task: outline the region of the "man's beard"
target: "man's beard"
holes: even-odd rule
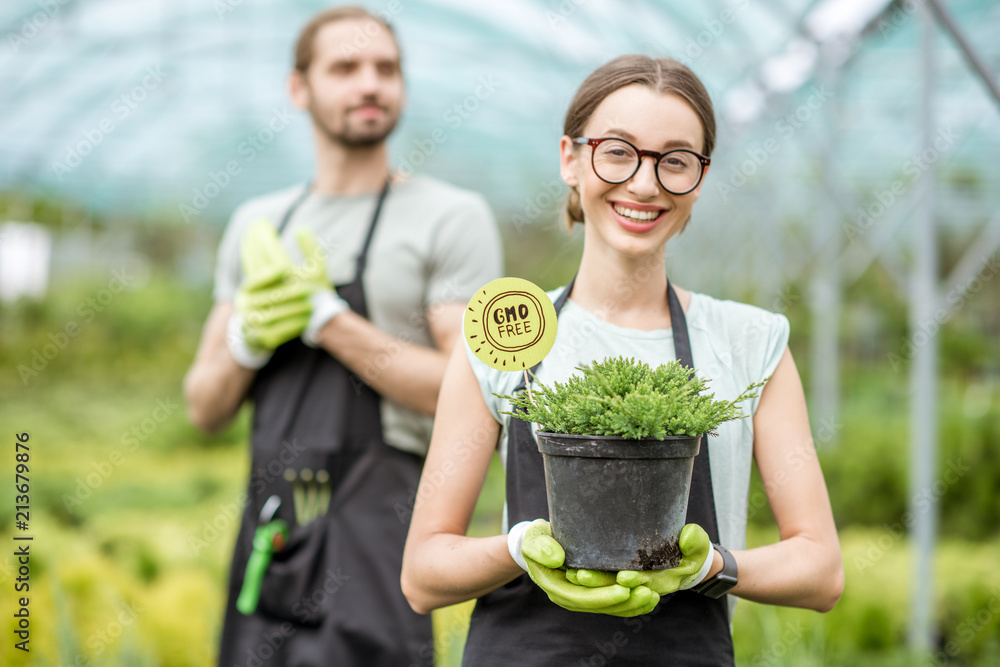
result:
[[[315,107],[310,104],[309,111],[314,124],[329,141],[350,148],[364,148],[377,146],[384,142],[394,129],[398,120],[398,116],[391,119],[387,125],[367,130],[352,129],[346,117],[350,110],[346,111],[342,127],[338,130],[331,127],[323,118]]]

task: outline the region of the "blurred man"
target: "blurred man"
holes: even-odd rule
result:
[[[293,103],[310,114],[317,156],[313,182],[251,200],[235,211],[219,248],[214,305],[184,387],[191,421],[208,432],[228,425],[245,399],[253,401],[252,462],[245,513],[234,553],[220,657],[220,665],[383,665],[395,667],[430,664],[433,655],[430,618],[414,614],[400,592],[400,563],[412,505],[447,357],[460,335],[463,307],[479,286],[501,275],[499,240],[491,214],[482,197],[424,176],[392,176],[385,142],[398,120],[404,97],[399,48],[391,27],[362,8],[340,7],[317,15],[300,34],[289,84]]]

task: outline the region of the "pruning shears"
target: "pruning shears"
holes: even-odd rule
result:
[[[290,529],[284,520],[273,518],[281,502],[280,497],[274,494],[265,503],[261,511],[252,544],[252,551],[247,564],[242,588],[236,602],[236,609],[244,615],[253,615],[259,600],[263,577],[274,553],[282,550],[287,542]]]

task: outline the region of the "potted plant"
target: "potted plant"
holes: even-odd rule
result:
[[[717,400],[705,391],[710,380],[691,375],[691,370],[675,361],[654,368],[633,358],[614,357],[582,367],[564,383],[554,382],[551,388],[543,385],[503,398],[509,400],[514,411],[504,413],[539,425],[537,439],[544,462],[550,521],[554,538],[565,548],[567,566],[608,571],[665,569],[678,565],[681,555],[677,540],[685,522],[693,463],[703,434],[713,434],[721,423],[745,417],[737,404],[754,397],[769,378],[753,384],[733,400]]]

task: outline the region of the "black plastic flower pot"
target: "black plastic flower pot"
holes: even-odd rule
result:
[[[574,435],[538,432],[538,447],[543,456],[550,521],[554,537],[565,549],[567,567],[610,571],[629,570],[656,570],[674,567],[680,562],[679,535],[685,523],[694,459],[698,453],[701,436],[669,436],[665,438],[627,439],[611,436]]]

